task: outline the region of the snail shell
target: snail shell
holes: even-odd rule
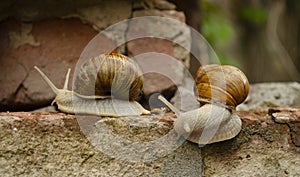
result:
[[[132,101],[138,99],[142,90],[144,81],[143,78],[142,73],[139,67],[135,62],[135,61],[126,56],[119,54],[103,54],[96,57],[92,58],[88,61],[80,68],[79,72],[76,76],[75,81],[73,87],[73,92],[74,91],[83,97],[88,96],[110,96],[117,99],[128,100]]]
[[[176,114],[177,118],[174,124],[174,128],[177,133],[186,137],[186,139],[192,142],[200,144],[208,144],[226,140],[233,138],[240,132],[242,123],[238,115],[235,114],[234,110],[237,105],[244,101],[248,94],[249,88],[249,83],[245,75],[238,69],[232,66],[209,65],[199,68],[197,74],[196,83],[196,87],[199,94],[198,100],[202,103],[205,103],[200,108],[186,112],[181,112],[164,98],[161,96],[157,97],[172,110]]]
[[[143,78],[137,64],[136,65],[132,59],[120,54],[104,54],[87,61],[80,70],[75,82],[75,90],[73,91],[67,90],[68,80],[69,80],[70,68],[68,71],[63,89],[58,89],[42,71],[38,67],[34,67],[48,84],[56,95],[54,101],[58,105],[58,109],[66,113],[79,114],[91,114],[103,116],[113,116],[115,117],[133,115],[150,114],[150,112],[142,107],[138,102],[134,101],[139,96],[143,86]]]
[[[202,66],[198,69],[195,81],[196,85],[196,94],[200,103],[204,104],[213,102],[224,106],[233,109],[245,100],[248,94],[249,90],[249,83],[247,78],[243,72],[237,68],[233,66],[212,64],[213,65],[208,65]]]

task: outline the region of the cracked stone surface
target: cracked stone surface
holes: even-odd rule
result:
[[[18,38],[9,38],[9,34],[13,33],[18,34],[22,34],[23,27],[25,23],[15,20],[8,19],[0,22],[1,30],[1,46],[0,71],[1,69],[0,82],[1,85],[0,90],[0,110],[27,110],[38,105],[44,105],[49,104],[50,100],[53,99],[54,95],[38,74],[33,69],[34,64],[38,66],[53,80],[54,84],[61,88],[63,84],[64,80],[61,76],[64,76],[69,67],[73,68],[82,50],[86,44],[96,33],[90,26],[82,24],[78,19],[63,20],[59,19],[50,19],[32,24],[29,32],[26,28],[26,34],[31,36],[39,45],[33,45],[26,37]],[[21,43],[20,40],[26,40]],[[81,41],[80,43],[75,41]]]
[[[238,111],[237,114],[241,117],[243,124],[241,132],[233,139],[200,147],[196,144],[186,141],[173,132],[173,119],[177,117],[172,113],[133,117],[110,118],[91,116],[77,116],[60,113],[37,112],[33,113],[25,112],[0,113],[0,172],[1,176],[114,176],[227,176],[299,176],[300,154],[300,146],[293,140],[294,136],[300,137],[299,131],[294,132],[292,127],[300,122],[299,107],[278,107],[267,110]],[[278,123],[278,113],[284,115],[291,114],[285,117],[283,122]],[[158,141],[169,134],[167,139],[160,142]],[[142,148],[132,148],[140,144]],[[115,146],[121,146],[116,150]],[[159,142],[155,147],[155,142]],[[180,142],[174,144],[171,142]]]
[[[300,136],[299,138],[300,130],[300,112],[299,108],[287,107],[281,107],[277,108],[273,108],[269,109],[269,115],[272,116],[273,120],[277,123],[280,123],[285,124],[289,127],[290,131],[291,138],[293,143],[294,144],[299,147],[300,147]]]
[[[202,150],[203,154],[204,176],[299,176],[300,172],[299,168],[300,162],[300,146],[293,141],[293,136],[299,137],[299,131],[295,136],[291,130],[291,127],[286,124],[278,123],[273,120],[272,112],[273,108],[269,112],[264,110],[242,111],[238,112],[243,121],[242,130],[237,137],[231,140],[217,143],[205,146]],[[300,119],[299,113],[296,121],[293,116],[289,117],[294,127]],[[300,106],[293,108],[289,108],[299,111]],[[277,107],[273,109],[279,112]]]

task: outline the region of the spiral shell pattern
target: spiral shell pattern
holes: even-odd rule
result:
[[[143,86],[144,81],[141,70],[135,61],[128,57],[121,54],[103,54],[96,57],[92,58],[83,64],[75,78],[75,81],[73,86],[73,90],[80,95],[89,96],[97,95],[98,96],[110,96],[117,99],[128,100],[132,101],[138,99],[141,93]]]
[[[196,85],[196,89],[195,89],[198,99],[201,103],[215,103],[220,104],[226,107],[233,109],[245,100],[248,94],[249,90],[249,83],[247,78],[243,72],[237,68],[233,66],[225,65],[219,65],[213,64],[211,65],[207,65],[203,66],[198,69],[196,79],[195,78]]]

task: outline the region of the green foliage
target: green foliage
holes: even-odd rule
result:
[[[229,53],[226,53],[226,48],[231,41],[232,41],[235,36],[236,33],[229,19],[226,18],[222,8],[220,7],[216,4],[211,1],[207,0],[204,0],[200,2],[202,2],[202,6],[203,14],[204,14],[201,28],[202,30],[202,34],[205,38],[210,44],[216,52],[221,64],[224,64],[239,65]]]
[[[227,42],[229,42],[234,36],[234,30],[231,25],[229,21],[222,16],[214,14],[209,14],[203,18],[202,30],[203,34],[206,38],[212,45],[216,45],[222,47],[222,46],[226,46]]]
[[[250,7],[246,7],[241,10],[241,18],[247,22],[248,22],[255,25],[259,25],[264,24],[267,20],[267,15],[268,15],[266,10],[258,8]]]

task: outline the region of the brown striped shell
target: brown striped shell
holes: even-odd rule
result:
[[[196,83],[196,91],[198,96],[198,100],[203,104],[208,103],[215,103],[220,104],[226,107],[233,109],[245,100],[248,94],[249,90],[249,83],[244,73],[236,67],[227,65],[219,65],[214,64],[202,66],[198,69],[195,81]]]
[[[128,57],[121,54],[103,54],[96,57],[92,58],[83,64],[76,76],[75,81],[73,85],[73,91],[77,93],[79,96],[92,98],[95,96],[94,98],[108,97],[112,97],[117,99],[128,100],[132,101],[138,99],[142,90],[144,81],[141,70],[135,61]]]

